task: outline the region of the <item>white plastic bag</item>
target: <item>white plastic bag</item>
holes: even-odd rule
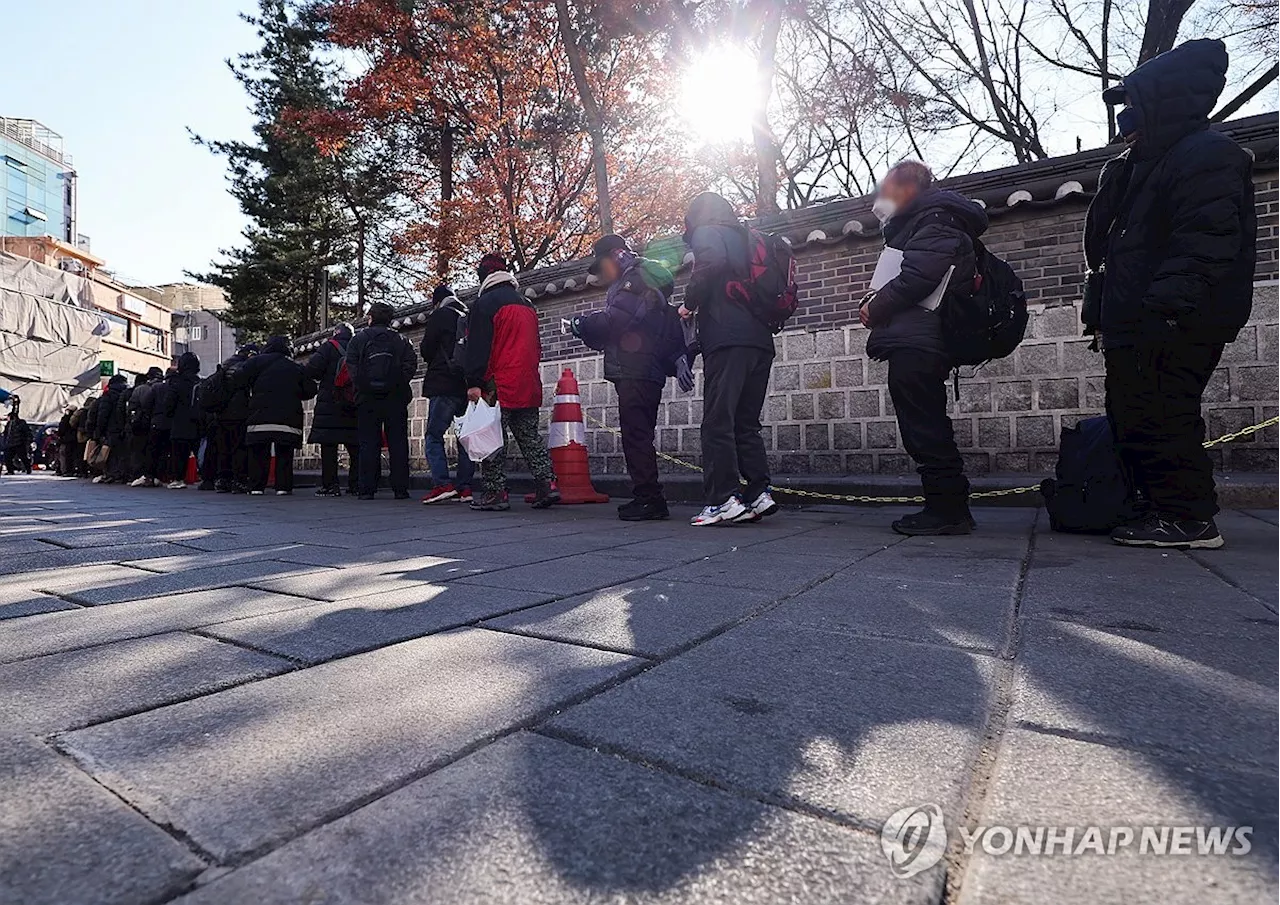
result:
[[[499,404],[490,406],[482,399],[476,402],[470,402],[463,415],[455,419],[455,428],[457,439],[473,462],[480,462],[505,446],[501,417],[501,408]]]

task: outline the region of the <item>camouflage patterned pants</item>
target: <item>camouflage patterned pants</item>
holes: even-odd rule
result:
[[[553,481],[555,477],[546,444],[539,432],[539,410],[535,408],[502,410],[502,422],[504,437],[513,436],[520,453],[536,480]],[[505,446],[481,462],[482,479],[486,490],[500,492],[506,490],[506,452]]]

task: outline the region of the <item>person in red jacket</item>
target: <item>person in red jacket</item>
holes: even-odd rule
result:
[[[518,283],[501,255],[488,252],[479,263],[480,293],[468,317],[464,375],[469,401],[479,401],[483,395],[491,405],[495,399],[501,407],[504,437],[511,433],[535,480],[534,508],[546,508],[561,501],[550,457],[538,427],[542,393],[540,370],[540,342],[537,312],[518,289]],[[497,511],[509,509],[504,446],[480,463],[485,491],[471,502],[471,509]]]

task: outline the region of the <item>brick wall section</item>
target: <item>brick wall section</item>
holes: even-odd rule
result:
[[[1010,358],[993,362],[960,382],[960,399],[951,406],[957,438],[970,473],[1009,472],[1052,473],[1060,428],[1103,409],[1103,362],[1079,334],[1079,297],[1084,274],[1080,244],[1085,204],[1071,201],[1048,208],[1013,212],[996,220],[986,237],[988,247],[1015,265],[1027,288],[1032,315],[1024,343]],[[764,435],[774,474],[906,474],[915,470],[901,445],[886,382],[886,364],[865,357],[866,330],[857,324],[855,301],[862,296],[880,250],[880,239],[858,237],[825,245],[809,245],[798,254],[802,304],[790,329],[777,338],[778,352],[764,414]],[[1211,438],[1277,415],[1277,342],[1278,186],[1274,175],[1259,183],[1257,284],[1252,320],[1225,353],[1204,397]],[[538,299],[543,348],[544,424],[561,369],[572,367],[581,385],[592,468],[604,474],[625,472],[618,438],[589,419],[617,428],[616,400],[611,386],[600,378],[600,356],[588,354],[577,338],[560,334],[560,319],[598,308],[604,293],[595,290]],[[669,381],[658,418],[659,450],[695,464],[700,461],[701,375],[694,393],[683,395]],[[1277,467],[1277,431],[1273,428],[1213,452],[1218,467],[1238,471],[1274,471]],[[412,454],[420,471],[426,400],[417,399],[411,410]],[[419,327],[406,333],[415,344],[421,336]],[[663,470],[682,470],[664,461]],[[311,447],[306,465],[315,466]]]

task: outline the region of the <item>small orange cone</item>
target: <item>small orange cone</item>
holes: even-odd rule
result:
[[[609,501],[609,497],[596,491],[592,485],[585,441],[585,432],[578,383],[572,370],[566,368],[557,384],[548,442],[549,450],[557,480],[557,486],[564,504],[604,503]],[[534,494],[528,494],[525,502],[533,502]]]

